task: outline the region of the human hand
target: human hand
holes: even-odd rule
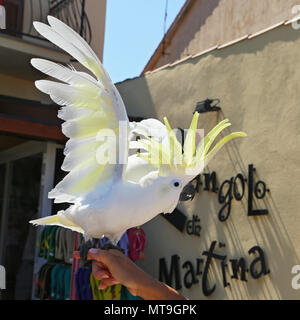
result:
[[[101,280],[99,287],[99,289],[104,289],[108,286],[114,285],[120,283],[127,287],[131,294],[136,295],[139,287],[146,281],[150,281],[150,277],[131,260],[126,256],[118,250],[113,249],[107,250],[95,249],[93,248],[89,250],[87,255],[87,259],[92,260],[92,271],[93,275],[97,280]],[[79,253],[75,252],[74,255],[75,258],[80,258]]]
[[[126,287],[132,295],[139,296],[144,299],[159,300],[186,300],[186,298],[180,295],[177,291],[165,284],[153,278],[136,265],[134,262],[118,250],[114,249],[104,250],[91,248],[87,255],[87,259],[92,260],[92,273],[97,280],[101,280],[99,287],[99,289],[104,289],[108,286],[114,285],[120,283]],[[80,258],[79,252],[74,252],[74,258]]]

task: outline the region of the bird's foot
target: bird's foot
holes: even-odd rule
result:
[[[79,246],[79,252],[81,260],[85,263],[88,262],[87,255],[90,249],[93,248],[98,248],[102,250],[104,250],[115,249],[120,251],[124,254],[125,254],[125,250],[122,248],[118,246],[114,245],[110,242],[105,243],[105,245],[101,246],[100,239],[93,239],[92,241],[90,240],[84,243]]]
[[[120,251],[124,254],[125,254],[125,250],[122,248],[116,245],[113,245],[113,244],[109,242],[107,243],[100,249],[104,250],[115,249]]]
[[[85,264],[88,261],[87,258],[88,251],[93,247],[92,244],[91,240],[90,240],[86,241],[87,242],[81,244],[78,249],[79,250],[80,258]]]

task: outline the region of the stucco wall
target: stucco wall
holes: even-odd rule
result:
[[[150,68],[152,70],[171,62],[181,59],[188,55],[192,55],[210,48],[219,44],[223,44],[246,35],[254,33],[278,23],[284,20],[290,19],[297,15],[291,11],[294,6],[300,3],[296,0],[200,0],[196,0],[191,9],[179,25],[178,29],[168,46],[166,50],[167,55],[161,56],[157,62]]]
[[[226,254],[228,259],[244,257],[249,267],[254,258],[248,255],[248,250],[255,245],[261,246],[265,253],[268,267],[272,273],[255,280],[247,273],[248,282],[244,282],[229,278],[232,273],[229,264],[227,273],[228,287],[223,288],[220,262],[213,263],[210,275],[210,287],[216,282],[216,290],[209,298],[214,299],[299,299],[299,292],[291,287],[291,267],[299,263],[300,247],[300,216],[299,212],[300,202],[299,192],[300,172],[299,162],[300,154],[299,145],[300,93],[299,89],[300,75],[299,49],[300,45],[300,32],[293,30],[289,25],[280,27],[259,36],[178,64],[142,77],[119,83],[118,88],[127,107],[129,115],[162,118],[166,115],[173,127],[188,128],[196,102],[208,98],[219,98],[221,102],[222,112],[201,114],[199,126],[207,131],[225,117],[230,119],[233,131],[242,130],[248,133],[248,137],[230,142],[208,166],[209,172],[216,171],[219,183],[241,172],[247,177],[248,164],[255,164],[257,176],[266,182],[270,192],[265,199],[258,202],[258,206],[269,210],[269,216],[247,217],[247,195],[240,201],[233,200],[231,214],[228,220],[224,222],[218,221],[217,213],[221,206],[217,200],[217,195],[212,192],[201,192],[192,202],[179,204],[179,208],[191,218],[193,213],[200,216],[202,229],[200,238],[181,233],[159,215],[143,226],[147,236],[146,259],[138,264],[147,271],[158,278],[158,259],[165,257],[169,267],[172,254],[179,254],[181,266],[188,259],[195,265],[196,258],[204,258],[201,253],[208,249],[213,240],[226,243],[226,248],[216,248],[217,253]],[[199,299],[204,298],[201,288],[202,276],[200,281],[189,289],[183,288],[180,292],[190,298]],[[186,271],[181,267],[181,279]]]

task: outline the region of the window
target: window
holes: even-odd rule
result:
[[[20,32],[21,33],[23,29],[23,18],[24,0],[7,0],[3,2],[6,12],[6,29],[4,29],[0,30],[2,32],[10,35],[17,36],[21,36]]]

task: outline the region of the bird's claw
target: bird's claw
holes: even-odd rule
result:
[[[105,250],[113,249],[121,251],[124,255],[125,254],[125,250],[122,248],[118,246],[112,245],[114,244],[107,242],[109,243],[107,243],[100,249]]]
[[[98,248],[102,250],[106,250],[113,249],[121,251],[124,255],[125,254],[125,250],[122,248],[118,246],[116,246],[109,242],[107,243],[103,246],[101,246],[100,241],[99,239],[93,239],[92,241],[90,240],[80,245],[79,248],[80,259],[84,262],[86,262],[88,261],[87,256],[88,253],[91,248]]]

